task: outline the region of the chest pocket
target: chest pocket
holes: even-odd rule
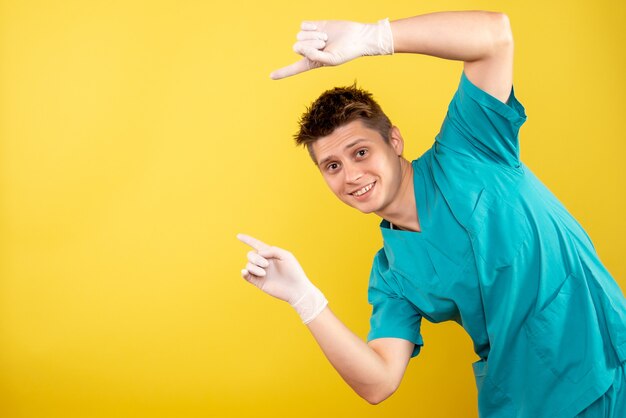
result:
[[[489,268],[500,269],[511,265],[519,253],[531,231],[527,217],[521,210],[512,203],[508,202],[505,198],[495,194],[483,188],[477,200],[473,211],[466,225],[472,241],[472,246],[477,256],[484,261]]]

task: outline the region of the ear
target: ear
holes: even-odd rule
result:
[[[396,155],[401,156],[403,152],[404,146],[404,141],[399,129],[397,126],[393,126],[390,130],[389,137],[389,142],[392,147],[396,153]]]

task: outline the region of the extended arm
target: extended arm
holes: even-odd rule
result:
[[[354,391],[369,402],[375,404],[381,402],[392,394],[399,385],[412,353],[414,345],[410,341],[393,338],[382,338],[366,343],[348,329],[332,312],[326,305],[326,301],[317,288],[311,284],[293,255],[285,250],[267,245],[249,236],[240,235],[239,239],[255,249],[248,254],[248,263],[242,273],[245,279],[267,293],[292,305],[300,315],[326,356],[333,366]]]
[[[373,405],[381,402],[394,393],[399,386],[409,361],[414,347],[413,343],[406,340],[393,338],[384,338],[373,340],[367,344],[352,332],[334,315],[330,309],[326,308],[317,318],[308,324],[309,329],[324,353],[333,366],[354,391]]]
[[[338,65],[360,56],[388,54],[394,52],[415,53],[429,55],[447,59],[464,61],[464,70],[468,78],[479,87],[502,101],[506,101],[510,93],[512,82],[513,48],[512,35],[508,19],[505,14],[483,11],[461,11],[432,13],[394,21],[390,24],[385,20],[372,24],[365,24],[343,21],[325,21],[303,22],[294,50],[304,57],[300,61],[272,73],[272,78],[282,78],[323,66]]]
[[[483,90],[502,101],[507,101],[511,90],[513,65],[513,39],[509,21],[506,15],[500,13],[477,11],[467,11],[465,12],[441,12],[417,16],[391,22],[394,45],[394,51],[398,53],[417,53],[464,62],[464,71],[469,80]]]

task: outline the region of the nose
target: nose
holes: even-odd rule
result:
[[[363,173],[357,164],[352,163],[344,164],[345,181],[348,183],[357,183],[360,178],[362,177]]]

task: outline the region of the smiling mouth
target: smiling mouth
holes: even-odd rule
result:
[[[350,193],[352,195],[356,197],[359,197],[365,194],[371,190],[374,186],[375,182],[373,182],[354,192]]]

